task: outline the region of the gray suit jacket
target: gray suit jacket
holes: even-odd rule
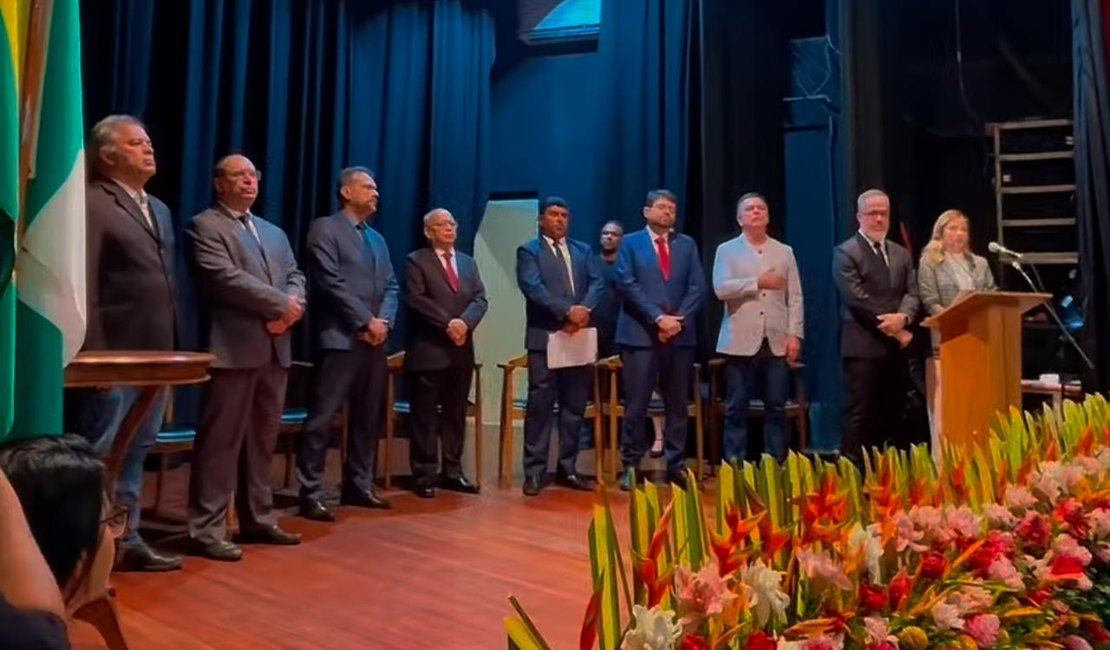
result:
[[[249,369],[264,366],[275,357],[284,368],[291,364],[290,331],[275,337],[266,330],[265,323],[280,318],[285,312],[289,295],[303,300],[305,295],[305,277],[298,268],[287,237],[281,229],[254,215],[250,217],[261,241],[264,258],[252,233],[221,207],[213,207],[193,217],[184,231],[191,245],[192,259],[197,279],[202,346],[217,357],[212,367],[222,369]]]
[[[956,263],[947,256],[940,264],[934,265],[922,259],[919,267],[918,278],[921,301],[929,316],[935,315],[953,302],[961,293],[956,277],[957,272],[951,267]],[[997,287],[987,260],[981,256],[969,254],[975,291],[995,291]]]
[[[802,290],[795,257],[790,247],[769,237],[761,255],[742,235],[720,245],[716,251],[712,276],[714,292],[725,305],[716,348],[717,352],[734,356],[753,356],[758,352],[765,337],[776,356],[785,356],[787,336],[804,337],[804,314]],[[768,270],[787,278],[786,291],[759,290],[758,277]]]

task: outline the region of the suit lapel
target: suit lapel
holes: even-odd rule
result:
[[[114,196],[116,202],[137,224],[142,230],[145,233],[157,242],[160,238],[156,232],[152,232],[145,219],[136,201],[132,199],[125,189],[113,181],[102,181],[103,187]],[[152,204],[148,203],[148,208],[151,212],[151,220],[157,229],[157,223]]]

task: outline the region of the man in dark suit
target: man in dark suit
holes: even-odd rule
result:
[[[907,249],[887,239],[890,222],[890,199],[881,191],[872,189],[861,194],[857,200],[859,230],[854,236],[836,247],[833,257],[833,274],[841,301],[841,350],[845,389],[844,428],[841,453],[859,462],[861,448],[881,445],[891,441],[889,435],[899,428],[906,403],[908,372],[904,350],[913,338],[910,328],[917,316],[920,303],[912,261]]]
[[[177,343],[177,305],[174,272],[174,241],[172,217],[166,205],[143,189],[156,170],[153,146],[142,124],[134,117],[113,114],[97,123],[90,133],[88,145],[93,176],[86,190],[87,297],[88,317],[84,350],[174,350]],[[181,556],[153,551],[139,535],[142,474],[144,461],[165,417],[166,393],[160,391],[134,438],[124,460],[115,487],[116,502],[130,506],[127,529],[120,539],[116,565],[119,570],[162,571],[178,569],[182,564]],[[82,389],[70,392],[70,428],[90,440],[101,455],[109,453],[120,424],[138,396],[138,388]]]
[[[608,221],[601,229],[599,242],[600,253],[597,257],[604,284],[604,294],[597,307],[591,313],[591,324],[598,328],[598,353],[601,358],[607,357],[616,353],[614,341],[617,320],[620,310],[620,297],[617,281],[616,271],[619,251],[624,232],[622,224],[616,221]]]
[[[626,407],[621,438],[621,458],[624,470],[620,483],[621,490],[631,490],[633,473],[646,451],[644,425],[651,393],[657,386],[664,402],[665,418],[664,447],[668,480],[680,486],[686,486],[684,467],[688,420],[687,403],[691,387],[696,339],[695,318],[705,299],[706,283],[696,242],[687,235],[673,233],[678,205],[674,194],[666,190],[654,190],[647,194],[643,212],[647,225],[646,229],[625,235],[620,248],[617,270],[618,284],[623,300],[616,333],[616,345],[621,348]]]
[[[338,192],[341,211],[313,221],[307,236],[311,321],[316,352],[315,378],[305,426],[298,455],[298,478],[300,485],[300,514],[309,519],[332,522],[335,516],[324,503],[323,476],[332,420],[343,404],[348,408],[349,433],[340,504],[373,508],[390,508],[390,503],[378,491],[372,480],[379,431],[383,421],[387,375],[386,342],[397,312],[398,288],[385,239],[367,223],[377,210],[379,193],[371,172],[363,167],[352,167],[341,171]]]
[[[409,377],[413,424],[410,459],[415,482],[415,493],[422,498],[434,498],[436,485],[444,489],[469,494],[477,494],[480,488],[463,474],[461,463],[465,434],[465,416],[474,369],[473,333],[488,309],[484,286],[474,259],[456,250],[457,224],[450,211],[435,208],[423,217],[424,231],[430,246],[411,252],[406,260],[404,300],[410,311],[405,369]],[[442,463],[436,450],[441,447]]]
[[[541,204],[538,225],[540,236],[518,248],[516,270],[518,285],[526,300],[526,323],[525,346],[528,352],[528,373],[529,385],[524,430],[524,495],[535,496],[542,489],[547,469],[551,431],[557,424],[559,449],[556,483],[577,490],[592,490],[592,484],[577,474],[578,438],[591,384],[592,369],[589,365],[552,369],[548,367],[548,338],[559,330],[573,333],[590,326],[591,312],[599,306],[605,290],[597,260],[587,244],[566,238],[571,213],[564,200],[551,196]]]
[[[299,543],[300,536],[281,529],[272,510],[270,468],[283,406],[288,368],[291,362],[290,329],[304,315],[305,281],[284,231],[249,212],[257,196],[261,175],[250,160],[240,155],[230,155],[217,162],[214,181],[217,205],[193,217],[186,230],[197,278],[203,346],[217,358],[212,366],[192,461],[189,498],[189,533],[199,553],[216,560],[238,561],[243,549],[226,538],[225,521],[231,493],[235,491],[242,542],[290,545]]]

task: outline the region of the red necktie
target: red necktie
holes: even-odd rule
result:
[[[670,263],[669,250],[666,238],[661,236],[656,239],[657,248],[660,268],[665,281],[669,281],[671,267]]]
[[[454,293],[458,293],[460,287],[459,283],[459,279],[451,261],[452,254],[448,251],[441,254],[445,263],[445,268],[447,279],[449,286]]]

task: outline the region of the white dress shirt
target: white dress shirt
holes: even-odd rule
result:
[[[573,297],[575,293],[572,264],[569,248],[567,246],[565,237],[561,238],[557,243],[550,237],[543,235],[543,238],[553,250],[557,249],[562,256],[566,267],[570,293]]]

